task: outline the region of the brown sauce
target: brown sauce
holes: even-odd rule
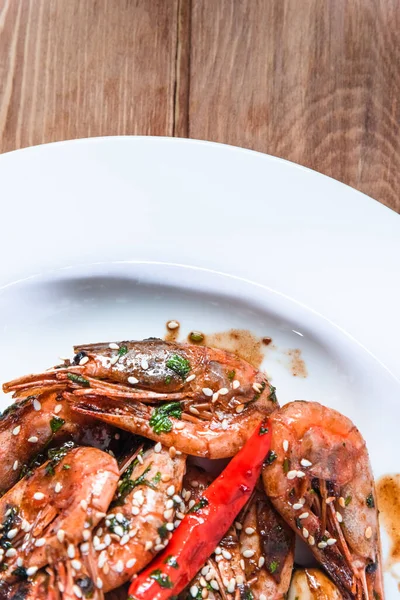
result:
[[[301,355],[301,349],[289,349],[286,353],[290,360],[290,370],[293,376],[302,378],[306,378],[308,375],[307,369],[304,361]]]
[[[391,541],[391,545],[389,559],[389,566],[400,561],[400,473],[393,475],[386,475],[379,479],[376,484],[378,501],[378,505],[380,513],[380,519],[386,530]]]
[[[231,352],[253,365],[254,367],[259,368],[264,358],[262,347],[262,339],[253,334],[248,330],[236,329],[232,329],[228,331],[209,334],[205,335],[204,340],[202,344],[212,347],[217,348]]]
[[[166,333],[164,337],[164,340],[168,342],[177,342],[179,337],[180,329],[180,324],[178,321],[174,320],[169,320],[166,324]],[[172,323],[177,323],[178,325],[177,327],[173,328],[172,329],[169,325]]]

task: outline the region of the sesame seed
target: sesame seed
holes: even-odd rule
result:
[[[89,357],[87,356],[85,356],[80,360],[79,365],[82,366],[83,366],[89,362]]]
[[[31,566],[33,567],[29,567],[26,571],[26,575],[29,577],[32,576],[38,571],[38,567],[34,566]]]
[[[98,562],[97,564],[99,568],[103,568],[107,560],[107,553],[104,551],[102,551],[99,556]]]
[[[302,478],[305,477],[305,473],[302,471],[298,470],[297,472],[297,476],[298,478]]]
[[[175,493],[175,487],[176,486],[172,485],[167,488],[166,492],[168,496],[173,496]]]
[[[57,533],[57,538],[60,543],[63,543],[65,535],[65,533],[63,529],[59,529]]]
[[[167,323],[167,328],[171,330],[174,330],[180,327],[180,323],[175,320],[172,320]]]
[[[19,460],[15,460],[13,464],[13,469],[14,471],[18,469],[19,462],[17,461]]]
[[[137,460],[142,466],[144,463],[143,459],[140,453],[137,456]]]
[[[309,517],[309,512],[305,512],[299,515],[299,519],[305,519]]]
[[[327,545],[330,546],[334,545],[337,541],[337,540],[333,538],[329,538],[327,541]]]
[[[303,504],[299,503],[295,503],[292,508],[295,510],[299,510],[303,508]]]
[[[304,528],[302,530],[303,537],[306,539],[309,537],[309,533],[308,529]]]
[[[124,519],[124,515],[120,512],[115,514],[116,518],[116,519],[119,523],[123,523]]]
[[[304,458],[300,461],[301,466],[305,467],[309,467],[312,466],[312,463],[308,460]]]
[[[85,529],[82,533],[82,536],[85,541],[88,541],[90,539],[91,535],[91,534],[90,530]]]
[[[73,559],[75,556],[75,548],[73,544],[69,544],[67,550],[67,554],[70,559]]]
[[[12,430],[12,434],[14,435],[18,435],[20,433],[21,427],[19,424],[18,426],[17,426]]]
[[[120,357],[118,356],[120,355],[117,355],[113,357],[110,360],[110,364],[111,366],[115,365],[118,361]]]
[[[135,558],[131,558],[133,559],[128,560],[125,565],[127,569],[131,569],[136,563],[137,562]]]
[[[82,598],[82,592],[79,587],[78,585],[74,584],[72,589],[73,589],[74,594],[79,598]]]
[[[242,585],[244,582],[244,577],[241,575],[237,575],[236,577],[236,581],[237,585]],[[240,565],[242,568],[243,570],[245,567],[245,565],[243,560],[240,560]]]
[[[313,546],[314,544],[315,546],[315,538],[311,535],[309,535],[308,541],[309,545]]]
[[[245,533],[248,535],[252,535],[255,531],[255,529],[251,527],[247,527],[245,530]]]
[[[37,547],[41,547],[46,544],[46,539],[44,538],[40,538],[35,541],[35,546]]]
[[[262,387],[261,384],[257,383],[253,383],[252,387],[253,389],[256,393],[260,393],[262,391]]]
[[[218,555],[222,554],[222,550],[220,546],[217,546],[214,551],[215,554]]]
[[[98,589],[102,589],[103,585],[103,582],[101,578],[99,577],[97,577],[96,580],[96,586]]]
[[[326,500],[326,504],[329,504],[333,502],[334,500],[335,502],[335,497],[333,496],[329,497],[327,497]]]
[[[163,515],[166,520],[169,520],[173,515],[173,510],[171,509],[164,511]]]
[[[16,562],[18,567],[22,567],[23,565],[23,559],[20,557],[18,557]]]
[[[6,557],[15,557],[17,553],[17,550],[13,548],[11,548],[7,550],[5,554]]]
[[[227,430],[229,425],[227,419],[224,419],[221,424],[221,426],[223,430]]]
[[[126,544],[129,540],[130,539],[128,534],[125,534],[120,540],[120,545],[122,546]]]
[[[227,395],[229,393],[229,389],[225,387],[224,387],[219,390],[219,394],[225,396],[223,395]]]
[[[60,580],[57,585],[58,585],[58,587],[59,591],[63,594],[65,590],[63,583]]]
[[[18,528],[14,528],[10,530],[9,530],[7,534],[7,538],[9,539],[13,539],[17,534],[18,532]]]
[[[235,529],[242,530],[242,524],[239,522],[235,522],[235,526],[237,528]]]
[[[171,477],[171,475],[166,473],[161,476],[161,481],[166,482],[170,481]]]
[[[235,379],[232,383],[232,388],[234,389],[238,389],[240,386],[240,381],[236,380]]]
[[[339,505],[343,508],[345,508],[346,504],[345,506],[345,499],[342,497],[340,497],[339,500]]]
[[[154,448],[154,452],[159,453],[161,452],[162,446],[160,442],[159,442],[155,444]]]
[[[89,553],[90,546],[88,542],[85,542],[80,545],[80,549],[82,554],[86,554]]]
[[[166,527],[167,530],[172,532],[174,529],[174,524],[172,523],[168,523],[167,522]]]
[[[200,413],[195,407],[191,406],[189,408],[189,412],[193,413],[191,414],[199,415]]]
[[[297,472],[296,470],[292,470],[287,473],[287,478],[290,480],[295,479],[297,476]]]
[[[145,551],[149,551],[153,546],[153,542],[151,541],[146,541],[145,546]]]
[[[83,510],[86,511],[87,511],[88,507],[88,505],[87,501],[83,499],[83,500],[80,501],[80,505]]]
[[[318,548],[323,549],[327,547],[327,543],[323,541],[319,543],[318,544]]]
[[[190,593],[192,597],[192,598],[196,598],[198,594],[199,590],[198,586],[194,585],[190,587]]]
[[[37,443],[38,441],[38,437],[36,436],[32,436],[26,440],[30,443]]]
[[[135,506],[132,506],[131,513],[132,511],[132,515],[136,516],[139,515],[140,511],[139,507]]]
[[[194,374],[192,374],[186,378],[186,382],[190,382],[194,380],[196,377],[196,375]]]
[[[264,594],[260,594],[259,599],[260,600],[267,600],[267,596]]]
[[[114,528],[114,533],[121,538],[122,538],[124,534],[124,530],[123,529],[120,525],[116,525]]]
[[[185,428],[185,424],[180,422],[176,423],[175,424],[175,429],[178,430],[183,430]]]
[[[372,536],[372,528],[369,526],[368,526],[365,531],[365,537],[366,539],[370,539]]]
[[[142,358],[141,363],[141,367],[143,370],[147,370],[149,367],[149,366],[148,362],[146,358]]]
[[[209,397],[213,396],[213,390],[209,388],[203,388],[202,391],[205,396]]]
[[[217,591],[219,590],[219,586],[218,582],[214,579],[213,578],[210,582],[210,586],[215,590]]]
[[[212,403],[218,402],[217,401],[219,397],[219,392],[214,392],[216,393],[213,393],[212,399]]]
[[[71,566],[77,571],[79,571],[81,569],[81,565],[82,566],[80,561],[76,559],[75,559],[71,561]]]
[[[174,501],[172,499],[168,499],[165,504],[165,508],[168,509],[173,508],[174,504]]]
[[[131,376],[129,377],[128,378],[128,383],[132,385],[134,385],[138,383],[139,381],[136,377],[132,376]]]
[[[5,513],[5,517],[8,517],[11,513],[11,508],[9,508]]]
[[[120,347],[119,346],[117,343],[112,342],[110,343],[109,344],[109,348],[113,350],[119,350]]]
[[[236,584],[235,579],[236,578],[231,578],[226,586],[228,593],[233,593],[235,589]]]
[[[60,413],[62,409],[62,405],[61,404],[57,404],[54,409],[54,413],[56,414]]]
[[[223,549],[222,552],[223,557],[227,560],[231,560],[232,556],[232,554],[228,551]]]
[[[59,493],[60,492],[62,488],[62,484],[59,482],[57,482],[54,489],[55,493]]]
[[[104,543],[107,548],[111,543],[112,541],[110,534],[106,534],[104,537]]]
[[[36,397],[33,401],[33,407],[35,411],[40,411],[42,407],[41,404],[41,403]]]
[[[241,404],[236,407],[235,412],[238,414],[242,413],[244,409],[244,405],[242,404]]]
[[[254,556],[255,552],[254,550],[247,549],[242,551],[242,554],[244,558],[250,558]]]
[[[285,439],[283,442],[282,447],[283,445],[283,449],[286,453],[287,452],[289,447],[289,443],[288,440]]]
[[[174,494],[173,498],[172,498],[174,503],[178,504],[182,504],[182,499],[178,494]],[[183,507],[184,509],[184,506]]]
[[[161,543],[162,544],[157,544],[154,548],[155,551],[158,552],[164,549],[164,545]]]
[[[343,522],[343,518],[340,512],[336,512],[336,517],[339,523],[342,523]]]
[[[263,556],[261,556],[258,561],[258,567],[261,568],[262,568],[265,562],[265,557]]]

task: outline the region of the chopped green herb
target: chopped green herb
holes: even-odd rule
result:
[[[269,430],[267,426],[263,424],[260,427],[259,431],[259,435],[265,435]]]
[[[68,379],[75,383],[82,385],[84,387],[90,387],[90,383],[87,379],[80,375],[73,373],[68,373],[67,375]]]
[[[165,523],[158,527],[157,531],[161,539],[162,540],[163,540],[167,537],[168,533],[168,531]]]
[[[271,574],[275,573],[279,565],[280,564],[276,561],[272,561],[269,565],[269,570]]]
[[[69,464],[64,464],[63,466],[63,470],[69,470],[71,468]]]
[[[227,372],[227,376],[229,380],[229,381],[233,381],[235,377],[236,372],[234,371],[236,370],[231,370]]]
[[[201,497],[199,501],[191,508],[189,512],[194,513],[196,513],[209,504],[208,500],[204,497]]]
[[[78,585],[82,592],[85,598],[92,598],[94,594],[95,589],[93,580],[88,576],[86,576],[76,580],[76,584]]]
[[[26,568],[22,567],[18,567],[12,571],[12,575],[13,575],[21,579],[26,579],[27,577],[27,575]]]
[[[276,391],[276,387],[275,387],[272,385],[270,385],[270,391],[269,398],[272,402],[276,403],[277,402]]]
[[[53,417],[50,422],[50,426],[53,433],[55,433],[65,424],[65,420],[61,418],[56,416],[57,417]]]
[[[4,563],[1,563],[0,567],[0,571],[7,571],[8,567],[8,564]]]
[[[186,359],[178,354],[174,354],[167,360],[166,365],[169,368],[179,375],[182,379],[186,379],[187,376],[191,369],[190,362]]]
[[[118,356],[122,356],[128,353],[128,349],[126,345],[121,345],[118,351]]]
[[[163,432],[169,432],[172,430],[173,424],[169,417],[174,417],[180,419],[182,415],[182,408],[180,402],[172,402],[161,405],[153,410],[149,423],[155,433],[159,434]]]
[[[150,578],[155,580],[160,586],[160,587],[170,589],[174,586],[168,575],[164,573],[159,569],[156,569],[158,570],[154,570],[150,575]]]
[[[170,375],[168,375],[167,377],[166,375],[165,382],[168,386],[170,384],[172,379]]]
[[[179,565],[175,557],[171,555],[165,559],[164,564],[166,564],[176,569],[180,568],[179,567]]]
[[[371,492],[367,497],[366,499],[366,503],[369,508],[375,508],[375,504],[374,500],[373,495]]]
[[[286,475],[289,471],[290,469],[290,462],[288,458],[287,457],[284,459],[283,466],[283,470]]]
[[[189,335],[190,342],[191,341],[196,343],[200,343],[204,341],[204,335],[200,332],[196,331],[192,331]]]
[[[277,458],[277,454],[272,450],[270,450],[267,455],[265,462],[265,465],[269,465],[273,463]]]
[[[345,506],[348,506],[352,500],[352,496],[347,496],[345,500]]]
[[[151,489],[155,489],[155,485],[150,481],[145,478],[151,468],[152,462],[137,479],[133,480],[130,478],[134,467],[133,463],[125,472],[121,480],[121,485],[120,485],[116,494],[116,499],[115,504],[119,505],[123,503],[127,495],[136,487],[141,485],[145,485]]]
[[[120,526],[123,530],[126,534],[129,530],[129,526],[130,524],[128,519],[123,516],[122,518],[117,519],[115,515],[109,519],[110,523],[107,528],[113,533],[115,533],[115,527]]]
[[[160,481],[162,476],[160,472],[157,472],[155,476],[152,478],[152,482],[155,487]]]

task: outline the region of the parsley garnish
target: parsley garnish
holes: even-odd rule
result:
[[[164,560],[164,564],[166,564],[176,569],[180,568],[179,567],[179,565],[175,557],[171,555]]]
[[[272,450],[270,450],[267,455],[265,462],[265,465],[269,465],[273,463],[277,458],[277,454]]]
[[[115,529],[118,525],[119,526],[123,529],[124,533],[128,532],[129,530],[129,520],[125,517],[121,518],[118,520],[115,515],[109,519],[110,523],[108,526],[108,528],[111,532],[115,533]]]
[[[155,580],[160,586],[160,587],[165,588],[171,589],[173,586],[173,584],[168,575],[164,573],[159,569],[156,570],[155,570],[150,574],[150,578]]]
[[[269,565],[269,570],[271,574],[275,573],[279,565],[280,564],[276,561],[272,561]]]
[[[182,408],[180,402],[172,402],[161,405],[153,410],[149,423],[155,433],[159,434],[163,432],[169,432],[172,430],[173,424],[169,417],[169,416],[174,417],[180,419],[182,415]]]
[[[286,475],[289,472],[290,468],[290,462],[288,458],[285,458],[283,464],[283,470]]]
[[[167,537],[168,533],[168,531],[166,527],[166,525],[164,522],[157,530],[158,534],[161,539],[162,540],[163,540]]]
[[[269,430],[267,429],[269,428],[265,426],[267,425],[261,424],[259,431],[259,435],[261,436],[267,434]]]
[[[178,354],[174,354],[167,360],[166,365],[169,368],[179,375],[182,379],[186,379],[187,376],[191,369],[190,362],[186,359]]]
[[[53,433],[55,433],[65,424],[65,420],[59,417],[53,417],[50,422],[50,426]]]
[[[84,387],[90,387],[90,383],[87,379],[80,375],[73,373],[68,373],[67,375],[68,379],[75,383],[82,385]]]
[[[122,356],[128,353],[128,349],[126,345],[123,345],[122,347],[121,345],[118,351],[118,356]]]
[[[160,472],[157,472],[155,476],[152,479],[152,484],[156,486],[160,481],[162,476]]]
[[[369,508],[375,508],[375,504],[374,500],[373,495],[371,492],[367,497],[366,499],[366,503]]]
[[[229,380],[229,381],[233,381],[235,377],[235,370],[229,370],[231,371],[227,371],[227,376]]]
[[[272,402],[276,403],[277,402],[276,391],[276,387],[275,387],[272,385],[269,386],[270,390],[269,398]]]
[[[345,506],[348,506],[352,500],[352,496],[347,496],[345,500]]]
[[[134,488],[141,485],[145,485],[149,487],[154,490],[155,486],[152,482],[146,479],[146,475],[151,470],[152,462],[138,478],[134,480],[130,479],[133,469],[135,465],[133,463],[125,472],[121,480],[121,484],[118,489],[116,496],[116,504],[123,504],[126,497]]]
[[[189,512],[192,513],[196,513],[200,510],[208,505],[209,503],[206,497],[201,497],[199,501],[191,508]]]
[[[170,384],[172,379],[170,375],[168,375],[167,377],[166,375],[165,382],[167,385]]]

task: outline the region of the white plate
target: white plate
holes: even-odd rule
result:
[[[54,144],[0,156],[2,216],[0,279],[0,316],[2,380],[54,364],[58,355],[69,354],[72,343],[164,335],[166,319],[179,318],[186,333],[194,328],[209,332],[231,328],[245,328],[273,338],[277,349],[267,349],[264,363],[283,402],[297,398],[321,401],[344,412],[356,422],[368,442],[375,476],[397,471],[400,446],[398,439],[400,377],[400,287],[397,262],[400,255],[400,222],[396,214],[344,185],[295,165],[256,153],[213,144],[156,138],[110,138]],[[291,376],[285,351],[291,348],[301,349],[309,374],[306,379]],[[387,598],[394,598],[398,588],[394,579],[386,575]],[[388,542],[384,535],[385,556]]]

